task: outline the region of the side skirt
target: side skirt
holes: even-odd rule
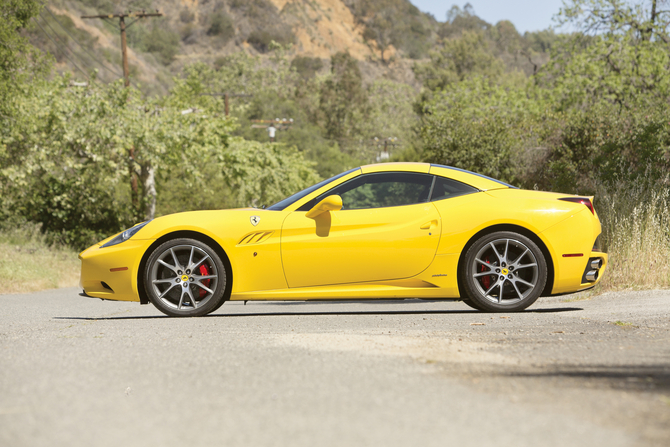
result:
[[[232,293],[231,300],[311,300],[352,299],[356,300],[365,299],[392,299],[425,298],[437,299],[446,298],[459,299],[458,295],[449,296],[445,290],[427,282],[416,280],[411,281],[395,281],[371,283],[364,283],[297,288],[237,293]]]

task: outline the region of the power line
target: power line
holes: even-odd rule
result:
[[[88,74],[83,70],[65,53],[62,54],[76,67],[89,81],[91,80]],[[39,22],[35,16],[34,18],[36,23],[47,37],[58,47],[60,46],[46,31]]]
[[[56,17],[50,10],[49,8],[44,8],[52,17],[56,23],[58,23],[68,36],[78,45],[82,48],[87,55],[97,62],[104,68],[113,74],[120,77],[123,76],[99,60],[89,52],[86,49],[82,44],[78,42],[76,38],[71,35],[65,27]]]
[[[156,13],[146,13],[145,11],[103,15],[87,16],[81,16],[82,19],[106,19],[119,18],[119,28],[121,36],[122,52],[122,62],[125,81],[124,83],[127,88],[130,84],[128,59],[127,54],[126,32],[126,28],[143,18],[154,17],[160,17],[164,15],[156,10]],[[126,26],[125,19],[130,18],[135,19],[134,21],[127,25]]]
[[[70,48],[67,41],[65,41],[51,25],[48,20],[45,19],[40,13],[39,17],[44,21],[49,28],[53,32],[56,39],[60,42],[62,47],[70,51],[72,55],[79,59],[81,63],[91,70],[95,69],[95,67],[92,67],[89,63],[76,53]]]

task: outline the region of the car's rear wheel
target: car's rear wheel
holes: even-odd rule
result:
[[[150,256],[146,265],[144,281],[146,291],[150,301],[162,312],[168,315],[189,317],[205,315],[219,308],[225,300],[229,280],[226,267],[221,259],[213,249],[204,243],[194,239],[186,238],[178,238],[166,242],[157,247]]]
[[[513,232],[496,232],[481,237],[467,250],[462,273],[464,277],[465,291],[471,307],[490,312],[515,312],[525,309],[537,300],[545,287],[547,276],[547,265],[543,253],[535,243],[526,236]]]
[[[474,302],[468,299],[463,299],[462,302],[473,309],[478,310],[484,310]]]

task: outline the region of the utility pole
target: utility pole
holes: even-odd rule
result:
[[[163,15],[157,11],[154,13],[147,13],[144,11],[139,12],[133,12],[114,14],[90,16],[81,16],[82,19],[110,19],[119,18],[119,27],[121,36],[122,56],[122,60],[125,83],[124,83],[127,88],[130,84],[129,75],[129,68],[127,54],[126,29],[140,19],[150,17],[159,17]],[[132,19],[136,19],[127,25],[126,25],[125,20],[126,18]]]
[[[81,16],[82,19],[96,19],[111,20],[115,18],[119,18],[119,27],[121,36],[122,60],[124,79],[124,84],[126,88],[130,86],[129,71],[127,52],[126,29],[139,20],[143,18],[152,17],[159,17],[163,15],[157,9],[155,13],[147,13],[144,11],[102,15],[88,16]],[[130,177],[131,189],[131,201],[134,211],[139,213],[140,205],[138,183],[139,176],[135,166],[135,148],[131,147],[128,154],[129,158],[128,168]],[[153,168],[149,165],[140,165],[143,176],[145,178],[145,190],[154,188],[153,181],[154,183]],[[136,19],[126,25],[125,18]],[[153,218],[153,210],[148,212],[150,218]]]
[[[380,138],[375,136],[372,143],[378,150],[381,149],[378,153],[376,159],[377,162],[382,162],[390,159],[391,155],[389,148],[389,146],[393,148],[399,145],[400,141],[397,137],[384,137]]]

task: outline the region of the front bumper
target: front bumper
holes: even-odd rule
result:
[[[81,269],[80,286],[88,296],[103,299],[125,301],[140,301],[137,286],[137,274],[142,257],[153,240],[138,240],[130,239],[122,243],[109,247],[102,248],[99,243],[80,253],[79,258],[82,262]]]

